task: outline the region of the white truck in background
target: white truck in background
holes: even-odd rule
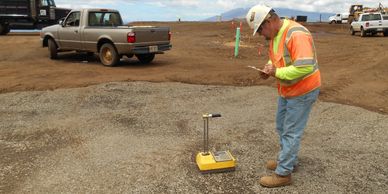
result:
[[[338,14],[329,17],[329,23],[332,24],[336,24],[347,23],[348,21],[349,13],[336,13]]]
[[[360,37],[365,37],[369,32],[371,35],[375,35],[378,33],[383,33],[384,36],[388,36],[388,15],[384,15],[379,12],[374,12],[376,13],[365,13],[361,14],[357,21],[353,21],[351,24],[350,31],[351,35],[353,35],[357,32],[360,32]]]

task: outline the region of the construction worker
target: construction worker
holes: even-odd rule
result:
[[[286,19],[282,21],[272,8],[264,5],[256,5],[249,10],[246,17],[249,26],[253,29],[253,36],[257,33],[266,38],[269,42],[269,60],[260,73],[261,78],[266,79],[272,76],[278,81],[278,105],[276,117],[276,128],[280,138],[280,151],[276,160],[269,160],[266,165],[267,168],[275,171],[273,175],[261,177],[259,182],[262,186],[269,187],[277,187],[291,184],[291,175],[298,163],[298,154],[301,138],[309,116],[311,109],[319,94],[321,83],[320,72],[318,68],[318,63],[312,36],[306,28],[294,21]]]

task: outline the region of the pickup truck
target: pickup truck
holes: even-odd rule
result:
[[[375,35],[380,32],[381,32],[385,35],[383,36],[388,36],[388,15],[384,15],[379,12],[374,12],[376,13],[365,13],[361,14],[358,20],[351,23],[350,32],[353,36],[356,32],[360,32],[361,37],[365,37],[368,33],[372,33],[370,34]]]
[[[58,52],[69,51],[85,52],[92,57],[97,52],[102,64],[106,66],[115,66],[123,56],[131,57],[136,56],[141,63],[150,63],[154,58],[156,54],[162,54],[166,51],[171,49],[171,33],[169,27],[139,26],[124,26],[120,15],[117,10],[109,9],[87,9],[72,10],[63,20],[59,20],[59,24],[43,28],[40,35],[43,47],[48,47],[50,59],[58,59]]]
[[[347,23],[348,21],[349,13],[336,13],[338,14],[329,17],[329,23],[332,24],[334,23],[335,24]]]

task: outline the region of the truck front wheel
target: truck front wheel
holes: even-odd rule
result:
[[[54,59],[53,60],[58,58],[58,47],[53,39],[49,38],[51,39],[48,39],[48,47],[50,58],[50,59]]]
[[[365,30],[361,27],[361,35],[360,33],[361,37],[365,37],[366,35],[366,34]]]
[[[351,35],[355,35],[355,32],[352,26],[350,29],[350,31]]]
[[[116,49],[111,43],[106,43],[101,46],[101,47],[99,55],[101,63],[105,66],[113,66],[117,65],[117,64],[120,59],[120,58]]]
[[[5,28],[5,24],[1,23],[0,24],[0,35],[5,35],[6,33],[5,34],[6,29]]]
[[[147,54],[137,54],[136,56],[141,63],[143,64],[147,64],[151,62],[152,62],[153,58],[154,60],[155,55],[154,53],[151,53]]]
[[[0,23],[0,35],[5,35],[9,33],[10,31],[10,29],[9,25],[4,23]]]

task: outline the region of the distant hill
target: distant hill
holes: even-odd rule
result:
[[[325,13],[309,12],[290,9],[282,8],[274,8],[274,9],[279,16],[289,17],[301,15],[303,16],[307,16],[308,23],[309,22],[319,22],[321,16],[321,21],[324,22],[328,21],[328,17],[334,15],[334,13]],[[238,8],[226,12],[221,14],[222,21],[229,21],[235,19],[241,19],[245,18],[246,15],[249,10],[249,8]],[[220,16],[213,16],[202,21],[218,21],[219,17]]]

